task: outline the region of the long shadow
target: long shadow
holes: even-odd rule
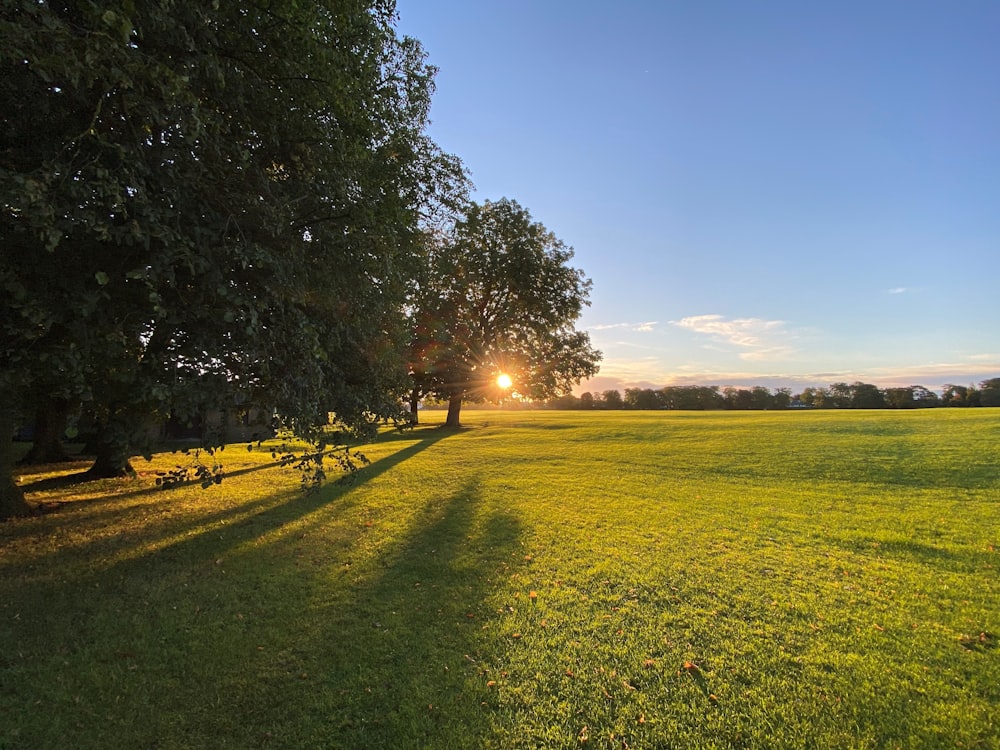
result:
[[[484,684],[475,661],[481,629],[490,618],[489,599],[506,578],[501,566],[519,542],[521,527],[514,515],[484,511],[479,485],[473,480],[442,490],[441,496],[415,498],[420,510],[402,509],[409,531],[384,536],[360,523],[323,523],[302,543],[299,525],[292,534],[267,534],[351,494],[351,487],[332,487],[287,501],[288,493],[259,501],[274,503],[234,524],[203,530],[173,541],[183,527],[164,528],[157,537],[171,542],[147,552],[137,540],[139,554],[104,565],[108,550],[99,547],[79,553],[71,568],[49,559],[39,571],[14,570],[0,589],[11,591],[14,616],[0,619],[0,638],[19,647],[0,653],[0,716],[27,746],[56,746],[98,720],[102,741],[121,746],[154,746],[168,737],[201,747],[224,735],[236,746],[325,747],[475,746],[485,728],[479,695],[469,684]],[[359,481],[370,481],[448,435],[435,433],[362,470]],[[31,724],[37,699],[50,699],[52,719]]]
[[[379,476],[403,463],[449,435],[446,431],[429,430],[402,449],[357,470],[347,482],[333,482],[307,492],[285,491],[208,513],[201,513],[174,521],[158,521],[156,535],[142,535],[127,537],[98,538],[87,544],[77,544],[56,550],[45,558],[48,566],[79,555],[89,547],[106,549],[106,557],[131,559],[143,546],[155,550],[154,555],[169,554],[197,558],[198,536],[218,532],[217,526],[239,516],[239,524],[227,530],[225,545],[215,538],[206,545],[207,554],[213,554],[249,541],[295,521],[326,506],[347,494],[350,490]],[[73,528],[82,522],[93,525],[102,525],[102,519],[147,511],[150,506],[159,506],[170,501],[169,492],[156,488],[73,502],[76,507],[104,502],[109,506],[102,510],[84,510],[82,519],[76,514],[57,514],[45,517],[49,530],[56,531],[52,526]],[[146,493],[158,493],[155,501],[122,509],[116,505],[122,498]],[[10,539],[29,538],[39,531],[34,524],[23,524],[10,529]]]
[[[320,633],[327,681],[333,688],[311,722],[323,727],[315,742],[338,747],[395,747],[403,738],[414,747],[475,747],[483,744],[476,739],[488,731],[481,703],[487,678],[477,656],[483,632],[494,615],[489,601],[508,576],[504,565],[518,545],[523,530],[517,517],[497,511],[484,513],[479,485],[472,478],[442,501],[428,504],[412,526],[412,532],[381,563],[381,573],[358,580],[347,594],[351,609],[345,613],[342,596],[329,597],[324,604],[325,632]]]
[[[992,562],[991,552],[973,549],[954,551],[928,543],[911,539],[901,540],[877,540],[862,538],[849,540],[832,538],[828,541],[845,550],[871,557],[889,559],[915,563],[925,566],[958,573],[973,573],[987,569]]]
[[[103,479],[96,478],[85,470],[28,482],[21,485],[21,490],[27,494],[61,489]],[[394,443],[398,442],[431,443],[435,442],[453,433],[437,427],[416,428],[383,433],[375,440],[379,444]],[[222,477],[234,477],[256,472],[287,467],[290,462],[276,461],[225,472]],[[155,492],[165,488],[158,486],[147,486],[130,492],[118,493],[114,497],[120,498]],[[198,480],[188,480],[177,483],[177,487],[198,484]],[[364,445],[349,445],[350,450],[363,449]],[[341,448],[328,450],[326,455],[331,455]],[[92,461],[81,461],[74,459],[72,463],[92,463]]]
[[[402,452],[407,454],[396,459],[397,454],[375,462],[341,478],[346,483],[364,481],[392,467],[410,455],[426,448],[453,433],[435,428],[428,428],[388,434],[379,437],[378,444],[409,442],[414,444]],[[177,488],[200,484],[198,480],[187,480],[170,487],[150,485],[89,499],[68,501],[53,501],[42,512],[53,512],[69,506],[74,508],[105,503],[113,504],[121,500],[144,495],[151,495]],[[106,480],[96,479],[84,471],[66,475],[39,480],[21,485],[22,490],[27,494],[60,489],[85,483]],[[276,461],[224,472],[221,480],[253,473],[277,469],[290,470],[291,461]],[[381,466],[387,459],[389,464],[375,472],[371,471],[373,465]],[[351,446],[353,451],[365,446]],[[332,449],[327,455],[335,453]]]

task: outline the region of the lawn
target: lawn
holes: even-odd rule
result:
[[[56,480],[86,464],[27,470],[21,479],[34,502],[65,503],[41,518],[0,523],[0,749],[17,748],[876,748],[1000,748],[1000,409],[922,411],[711,413],[466,411],[467,429],[449,432],[433,424],[391,435],[363,449],[371,462],[352,481],[303,494],[295,471],[272,467],[270,453],[230,445],[220,456],[229,474],[219,487],[157,490],[152,475],[185,458],[167,453],[137,463],[140,479],[65,485]]]

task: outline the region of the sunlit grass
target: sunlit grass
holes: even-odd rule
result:
[[[0,526],[0,748],[91,747],[633,747],[996,747],[1000,733],[1000,559],[1000,411],[980,410],[716,414],[465,412],[468,430],[444,431],[429,425],[363,449],[373,462],[353,482],[302,495],[297,473],[267,466],[270,455],[231,445],[221,457],[230,476],[216,489],[152,490],[153,472],[178,460],[169,454],[137,465],[143,478],[48,489],[30,498],[66,504],[44,517]]]

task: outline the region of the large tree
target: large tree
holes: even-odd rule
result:
[[[415,397],[430,393],[449,402],[447,426],[459,427],[463,401],[480,401],[499,395],[496,380],[501,373],[511,377],[515,393],[530,399],[547,399],[569,392],[574,385],[596,373],[601,354],[591,347],[589,336],[573,327],[588,301],[591,284],[582,271],[569,265],[574,253],[513,199],[472,203],[450,233],[429,235],[431,244],[427,254],[428,271],[414,303],[410,367]]]
[[[1000,378],[994,378],[982,381],[979,385],[979,397],[981,406],[1000,406]]]
[[[254,402],[276,409],[302,428],[322,421],[331,410],[348,426],[362,429],[394,409],[404,385],[402,313],[421,213],[460,171],[456,161],[441,154],[424,133],[434,76],[417,41],[396,36],[394,3],[385,0],[223,3],[40,2],[3,4],[0,20],[0,243],[0,389],[20,402],[56,398],[82,404],[101,428],[110,473],[124,468],[130,434],[152,416],[190,418],[206,407]],[[5,480],[8,513],[25,507]]]

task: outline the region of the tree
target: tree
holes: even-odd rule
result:
[[[899,409],[902,408],[913,408],[915,405],[913,387],[893,387],[885,389],[884,394],[885,405],[889,408]]]
[[[548,400],[545,405],[549,408],[559,410],[573,410],[581,408],[581,400],[571,393],[566,393]]]
[[[968,406],[969,389],[964,386],[949,384],[945,384],[943,388],[941,400],[945,406]]]
[[[22,492],[14,480],[13,473],[15,462],[13,450],[13,443],[10,438],[15,428],[15,412],[9,400],[5,398],[0,404],[0,468],[0,519],[28,515],[32,512],[32,508],[25,500]]]
[[[838,382],[830,385],[827,396],[824,400],[824,407],[829,408],[850,408],[852,401],[852,397],[853,391],[851,386],[843,382]]]
[[[604,404],[606,409],[624,409],[624,402],[620,391],[613,389],[603,391],[602,396]]]
[[[778,409],[787,409],[791,403],[791,389],[786,387],[778,387],[774,393],[772,399],[773,408]]]
[[[799,401],[802,404],[810,407],[817,406],[816,399],[818,389],[811,387],[806,387],[798,394],[794,396],[794,399]]]
[[[913,398],[916,406],[920,408],[929,408],[941,406],[941,401],[938,394],[921,385],[914,385],[910,387],[913,393]]]
[[[334,412],[344,425],[361,431],[394,411],[404,383],[402,308],[414,260],[418,225],[428,204],[448,194],[457,161],[442,154],[424,133],[434,75],[417,41],[396,37],[392,2],[360,2],[341,7],[321,2],[170,4],[65,2],[5,3],[0,13],[0,97],[5,102],[0,144],[0,389],[24,402],[30,391],[80,404],[101,428],[110,473],[124,470],[134,428],[171,413],[189,419],[205,408],[252,401],[278,410],[304,432]]]
[[[882,392],[873,384],[864,383],[859,381],[850,386],[852,396],[851,397],[850,407],[862,409],[878,409],[883,408],[885,404]]]
[[[625,391],[624,402],[625,408],[640,410],[655,410],[664,408],[666,405],[663,399],[663,392],[649,388],[627,388]]]
[[[773,404],[773,397],[769,389],[763,386],[753,386],[751,393],[751,408],[757,410],[765,410],[771,408]]]
[[[513,379],[513,391],[529,399],[548,399],[567,392],[575,385],[596,373],[601,354],[591,347],[588,335],[573,328],[588,300],[591,283],[580,270],[568,265],[574,253],[512,199],[503,200],[471,204],[449,234],[436,236],[428,256],[429,278],[416,303],[410,372],[415,386],[449,402],[447,426],[459,427],[462,402],[498,397],[495,384],[498,375],[505,372]]]
[[[724,408],[735,410],[748,410],[752,408],[753,404],[753,394],[750,390],[744,389],[737,389],[731,386],[728,386],[723,389],[723,396]]]
[[[62,441],[68,426],[71,404],[67,399],[53,395],[49,392],[36,397],[33,424],[32,447],[22,459],[21,464],[38,464],[64,462],[71,460],[64,447]]]
[[[1000,406],[1000,378],[994,378],[982,381],[979,385],[979,401],[980,405],[985,407],[994,406]]]
[[[906,387],[894,387],[885,389],[883,393],[885,406],[889,408],[926,408],[939,406],[941,402],[937,394],[920,385],[913,385]]]
[[[812,397],[812,405],[818,408],[831,408],[831,395],[829,389],[821,387],[813,390]]]
[[[717,386],[666,386],[658,392],[662,405],[666,408],[676,410],[704,410],[716,408],[723,402]]]

